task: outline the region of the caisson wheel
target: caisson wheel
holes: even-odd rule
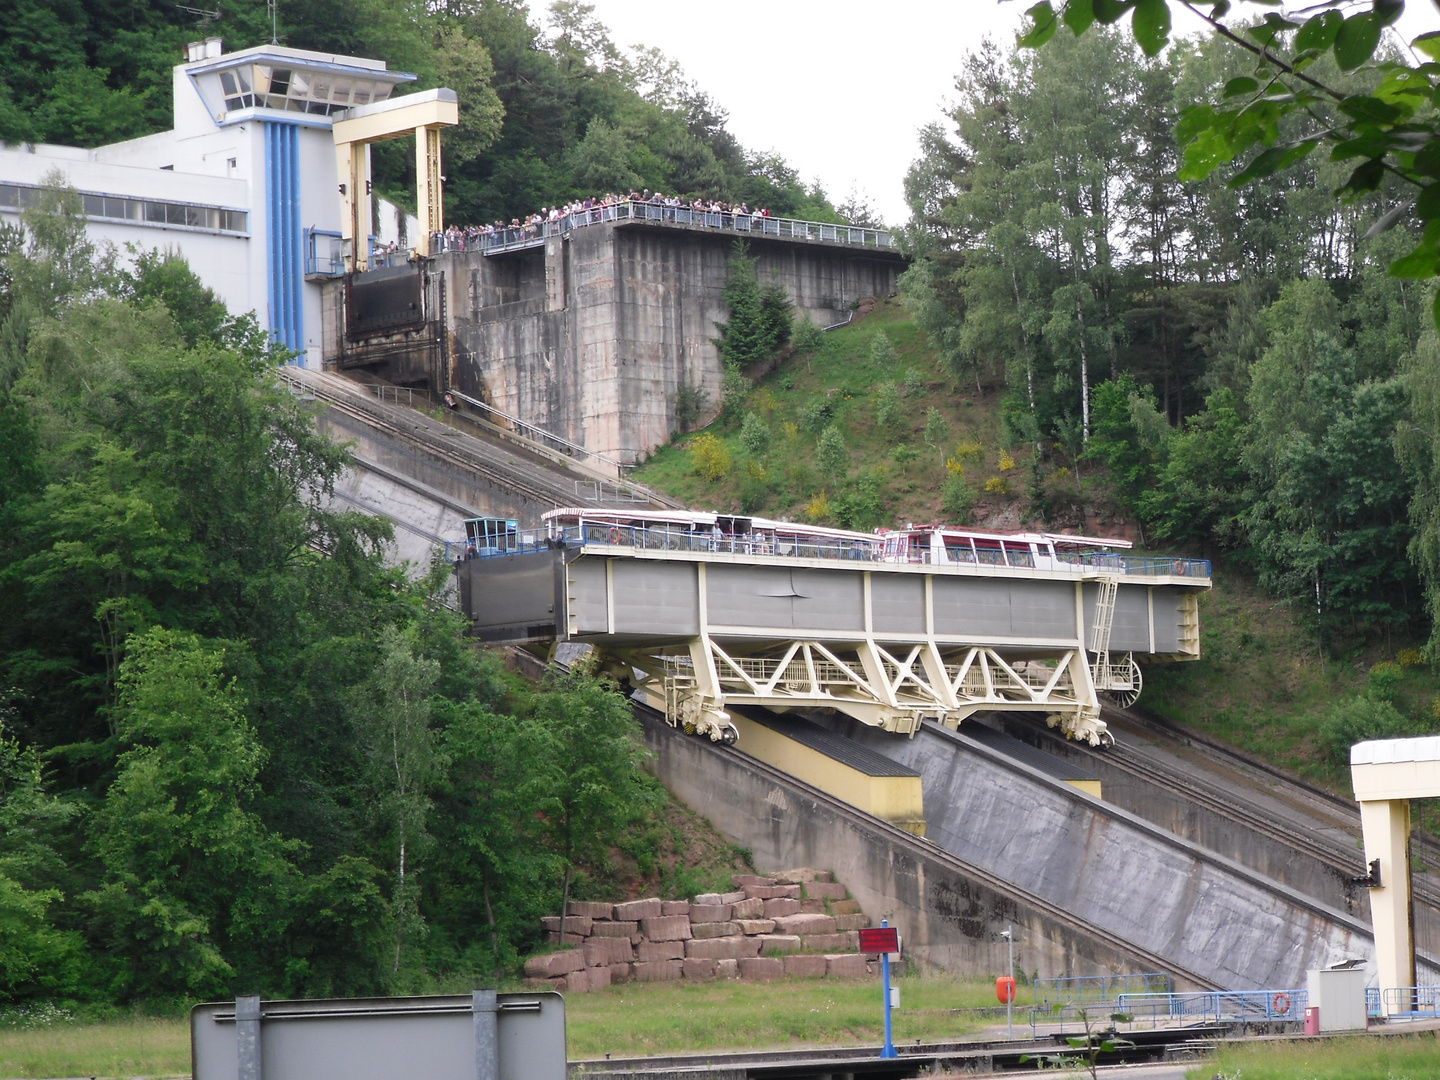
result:
[[[1121,673],[1122,677],[1113,681],[1118,682],[1126,681],[1123,676],[1128,676],[1128,687],[1119,690],[1113,689],[1104,692],[1105,698],[1120,708],[1128,708],[1134,705],[1140,696],[1143,685],[1143,677],[1138,663],[1130,655],[1115,668],[1116,675]]]

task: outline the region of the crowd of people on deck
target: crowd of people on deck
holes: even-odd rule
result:
[[[525,217],[468,227],[453,226],[431,236],[432,250],[460,251],[480,249],[533,239],[544,234],[546,225],[567,223],[571,226],[589,224],[608,219],[613,216],[606,213],[608,208],[625,207],[628,212],[620,216],[635,216],[632,208],[642,208],[647,211],[643,216],[661,220],[675,220],[679,211],[720,216],[713,224],[723,227],[745,226],[754,218],[770,218],[768,208],[751,208],[744,202],[734,204],[700,198],[692,199],[645,189],[625,194],[608,194],[544,208]]]

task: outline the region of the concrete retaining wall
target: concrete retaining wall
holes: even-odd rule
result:
[[[712,415],[719,404],[722,368],[715,342],[717,322],[727,317],[721,298],[734,237],[714,230],[650,223],[606,223],[584,227],[532,249],[491,256],[470,252],[438,256],[435,267],[444,273],[449,321],[453,330],[450,379],[458,389],[597,452],[632,461],[666,441],[678,428],[675,406],[682,385],[704,392]],[[905,261],[897,252],[859,249],[839,244],[754,238],[749,242],[762,284],[779,283],[803,315],[822,325],[844,320],[854,300],[892,295]]]
[[[757,866],[812,865],[830,867],[871,916],[888,916],[901,929],[906,955],[922,966],[966,974],[994,975],[1005,969],[1005,943],[998,933],[1012,923],[1016,928],[1016,964],[1041,977],[1100,972],[1139,972],[1168,968],[1180,977],[1176,988],[1200,988],[1212,985],[1119,936],[1089,925],[1065,909],[1032,897],[941,849],[890,824],[864,814],[737,751],[678,733],[647,710],[641,710],[647,745],[653,753],[656,773],[670,790],[736,842],[752,849]]]

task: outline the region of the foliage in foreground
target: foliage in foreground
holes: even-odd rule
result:
[[[461,619],[443,604],[446,567],[394,569],[384,563],[387,524],[332,508],[327,497],[347,458],[274,377],[278,360],[250,319],[233,319],[177,258],[147,255],[132,262],[87,244],[75,194],[55,187],[4,240],[0,306],[0,599],[7,613],[0,634],[0,1001],[158,1002],[243,992],[299,997],[425,990],[449,978],[493,981],[538,941],[538,919],[571,895],[615,894],[619,869],[657,884],[672,870],[660,861],[685,839],[656,782],[642,770],[644,754],[627,702],[605,683],[578,672],[530,688],[463,639]]]

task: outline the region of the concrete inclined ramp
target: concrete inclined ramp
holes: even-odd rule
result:
[[[827,725],[923,776],[927,841],[959,859],[991,887],[1000,881],[1018,894],[1071,914],[1080,924],[1158,960],[1158,969],[1173,971],[1194,982],[1229,988],[1286,988],[1304,986],[1305,970],[1349,957],[1372,957],[1374,944],[1367,924],[1127,812],[1077,791],[1068,785],[961,734],[928,726],[911,741],[851,722],[827,720]],[[800,863],[812,840],[787,851],[785,831],[777,831],[773,803],[756,808],[726,807],[718,785],[693,784],[677,769],[661,779],[718,827],[779,865]],[[986,939],[1002,926],[958,919],[950,928],[960,936]],[[886,870],[872,858],[861,865],[882,875]],[[806,835],[804,825],[790,830],[790,843]],[[1054,974],[1105,970],[1074,966]],[[1421,963],[1428,976],[1440,973],[1433,964]],[[859,882],[858,866],[843,880]],[[844,857],[844,845],[825,854]],[[841,813],[864,817],[847,806]],[[869,885],[883,893],[883,880]],[[759,765],[737,754],[747,767]]]

